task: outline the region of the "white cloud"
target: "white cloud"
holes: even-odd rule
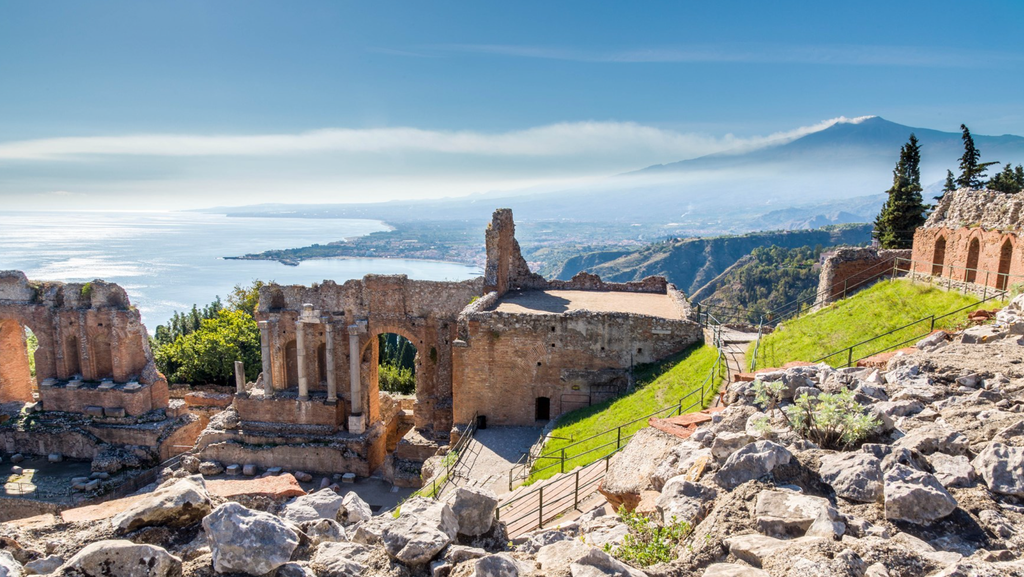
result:
[[[369,153],[422,152],[449,155],[507,157],[611,157],[650,158],[651,162],[678,160],[726,150],[746,150],[793,139],[828,127],[838,122],[856,122],[863,120],[840,117],[813,125],[765,136],[739,137],[729,134],[719,137],[702,134],[678,132],[631,122],[584,122],[562,123],[499,133],[427,130],[409,127],[359,129],[333,128],[290,134],[238,135],[152,134],[114,136],[62,137],[0,143],[0,160],[73,160],[98,156],[155,156],[178,157],[217,156],[278,156],[327,152],[336,153]]]

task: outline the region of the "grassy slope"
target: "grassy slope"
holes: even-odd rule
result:
[[[931,286],[899,280],[891,282],[881,282],[866,290],[822,310],[784,323],[783,328],[763,338],[758,355],[758,367],[780,366],[789,361],[814,361],[826,355],[931,315],[938,316],[978,302],[979,298],[942,290]],[[853,360],[901,345],[905,341],[928,332],[931,324],[926,321],[897,331],[887,337],[856,347],[853,352]],[[936,321],[936,328],[949,328],[965,324],[967,312],[965,311]],[[842,354],[826,360],[834,365],[845,363],[848,355]],[[979,307],[990,309],[1002,306],[1001,302],[989,301]],[[752,355],[753,343],[747,357]]]
[[[636,370],[637,389],[631,393],[602,403],[576,410],[561,416],[551,438],[543,450],[544,454],[556,452],[578,440],[605,433],[593,439],[567,449],[565,471],[596,461],[615,449],[617,440],[616,426],[635,420],[672,405],[678,405],[680,399],[701,386],[705,381],[718,356],[717,350],[709,346],[696,346],[665,362]],[[560,472],[559,460],[539,459],[528,482],[548,478]],[[623,445],[627,436],[647,425],[647,419],[622,428]],[[714,385],[706,388],[705,404],[717,393],[719,381],[715,381]],[[694,393],[683,402],[684,408],[697,400],[700,393]],[[580,454],[592,449],[598,449],[585,454]],[[550,467],[542,471],[537,470],[545,467]],[[664,411],[666,416],[672,411]]]

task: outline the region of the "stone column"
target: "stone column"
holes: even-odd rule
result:
[[[268,321],[260,321],[259,324],[261,343],[262,369],[263,378],[264,394],[268,397],[273,395],[273,379],[271,367],[271,345]]]
[[[334,355],[334,336],[333,334],[334,324],[330,322],[326,322],[325,330],[326,332],[326,356],[325,360],[327,385],[327,403],[337,403],[337,385]]]
[[[234,368],[236,384],[236,393],[240,394],[245,392],[246,377],[245,373],[244,362],[235,360],[234,363]]]
[[[351,412],[349,419],[349,433],[360,434],[365,432],[365,420],[363,414],[360,371],[359,338],[359,325],[351,325],[348,328],[349,336],[350,378]]]
[[[300,317],[295,324],[296,336],[296,356],[298,379],[298,401],[309,401],[308,388],[308,381],[306,368],[305,347],[305,325]]]

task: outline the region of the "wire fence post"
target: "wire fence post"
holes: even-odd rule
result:
[[[617,450],[622,447],[621,446],[621,426],[617,428],[617,441],[616,446]]]
[[[846,365],[848,367],[852,366],[852,355],[853,347],[848,348],[848,361]]]
[[[561,474],[565,472],[565,463],[566,459],[565,452],[565,448],[562,448],[561,453],[560,470]]]
[[[544,486],[543,485],[539,488],[538,503],[538,513],[539,517],[538,528],[543,527],[543,490]]]
[[[574,502],[574,509],[578,510],[579,498],[579,475],[581,471],[577,470],[575,476]]]

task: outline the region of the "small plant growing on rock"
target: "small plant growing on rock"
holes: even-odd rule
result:
[[[678,543],[690,533],[691,527],[688,523],[679,521],[673,516],[671,521],[662,526],[645,516],[628,511],[625,507],[620,507],[618,514],[629,530],[622,542],[614,547],[610,544],[605,545],[604,550],[625,562],[644,567],[673,560],[672,552]]]
[[[783,412],[790,427],[798,434],[823,448],[832,449],[844,449],[867,437],[879,423],[878,419],[866,413],[864,409],[854,398],[853,392],[845,388],[837,393],[821,393],[814,397],[805,393],[795,400],[793,405],[786,407]]]

